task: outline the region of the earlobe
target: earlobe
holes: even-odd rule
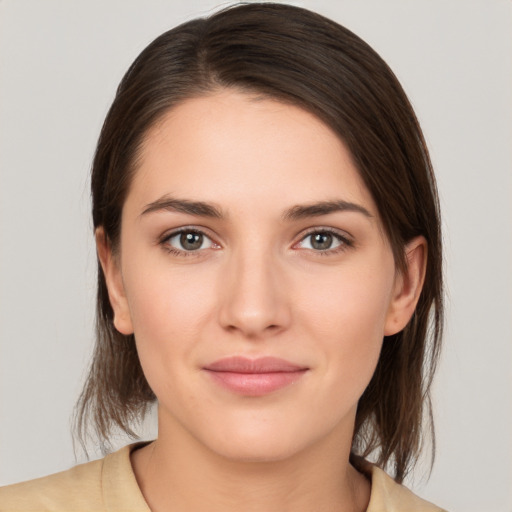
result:
[[[126,335],[133,334],[133,329],[127,300],[118,259],[114,255],[110,244],[104,231],[103,227],[98,227],[95,232],[96,245],[98,257],[105,277],[110,301],[114,314],[113,322],[116,329],[121,333]]]
[[[422,235],[411,240],[407,245],[405,250],[407,267],[403,273],[397,274],[392,298],[388,311],[384,332],[384,336],[389,336],[400,332],[407,324],[411,318],[415,310],[423,285],[426,271],[427,255],[427,242]]]

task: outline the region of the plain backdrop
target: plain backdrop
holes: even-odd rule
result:
[[[211,12],[223,4],[215,0],[194,1],[120,0],[0,0],[0,485],[35,477],[71,467],[74,463],[69,421],[91,351],[96,260],[89,214],[89,170],[97,136],[119,80],[136,55],[157,35],[181,22]],[[508,0],[313,0],[294,3],[317,11],[338,21],[368,41],[397,73],[417,112],[430,148],[439,183],[446,248],[447,294],[447,329],[441,366],[435,385],[434,407],[437,430],[437,459],[429,482],[423,466],[408,483],[416,492],[454,512],[511,512],[512,506],[512,147],[512,3]]]

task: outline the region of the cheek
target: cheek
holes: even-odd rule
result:
[[[311,322],[320,333],[325,329],[325,334],[332,335],[334,331],[341,335],[345,333],[368,332],[373,332],[380,337],[383,337],[384,326],[392,295],[394,280],[394,268],[391,261],[373,264],[345,266],[333,272],[311,276],[310,282],[305,282],[298,293],[302,304],[301,308],[308,316]]]
[[[171,385],[174,377],[179,378],[179,374],[187,361],[191,361],[195,350],[203,336],[204,326],[209,320],[215,297],[214,288],[211,284],[211,276],[200,270],[193,272],[185,267],[170,270],[168,266],[157,261],[143,266],[147,269],[144,273],[136,271],[137,262],[135,258],[127,263],[125,269],[125,287],[138,351],[142,366],[150,384],[155,392],[165,382]],[[169,364],[173,367],[170,373]]]
[[[327,368],[332,384],[336,383],[353,388],[356,393],[362,393],[372,376],[378,360],[383,340],[386,317],[392,294],[394,279],[394,266],[392,260],[388,261],[384,259],[382,264],[377,261],[374,265],[362,265],[357,267],[341,269],[323,279],[317,279],[307,285],[299,296],[302,303],[301,329],[309,332],[309,338],[315,340],[323,349],[323,359],[321,363]]]
[[[135,332],[140,337],[171,341],[178,334],[182,337],[186,337],[197,328],[198,320],[203,318],[212,300],[211,272],[206,265],[192,265],[192,271],[190,264],[170,265],[170,258],[164,250],[147,249],[126,239],[126,246],[122,249],[130,256],[122,262],[123,280],[128,301],[129,309]]]

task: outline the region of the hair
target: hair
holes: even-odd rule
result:
[[[127,196],[145,135],[170,109],[187,99],[211,94],[224,88],[260,95],[298,106],[314,114],[333,130],[347,146],[362,178],[375,202],[399,272],[406,268],[405,245],[414,237],[421,235],[428,241],[428,252],[425,282],[415,311],[409,323],[401,332],[385,338],[375,373],[358,404],[352,448],[352,455],[370,456],[400,482],[418,459],[426,434],[431,434],[433,456],[434,444],[430,389],[439,353],[443,323],[441,231],[438,199],[434,175],[423,135],[411,105],[393,72],[372,48],[349,30],[326,18],[302,8],[272,3],[249,3],[226,8],[209,17],[187,22],[161,35],[142,51],[123,77],[101,131],[92,167],[92,212],[94,228],[103,227],[106,241],[115,253],[119,242],[122,207]],[[134,336],[121,334],[115,328],[104,275],[98,263],[96,343],[89,373],[76,408],[76,434],[84,447],[89,425],[105,452],[114,429],[119,429],[134,437],[133,424],[145,416],[148,406],[157,399],[145,379],[136,350]]]

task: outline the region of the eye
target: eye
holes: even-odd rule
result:
[[[329,230],[316,230],[308,234],[299,242],[298,247],[305,249],[309,249],[318,252],[336,251],[352,246],[352,242],[347,238],[339,234]]]
[[[174,233],[164,239],[163,242],[168,248],[180,252],[191,252],[214,247],[212,240],[203,233],[199,231],[190,229],[186,229]]]

